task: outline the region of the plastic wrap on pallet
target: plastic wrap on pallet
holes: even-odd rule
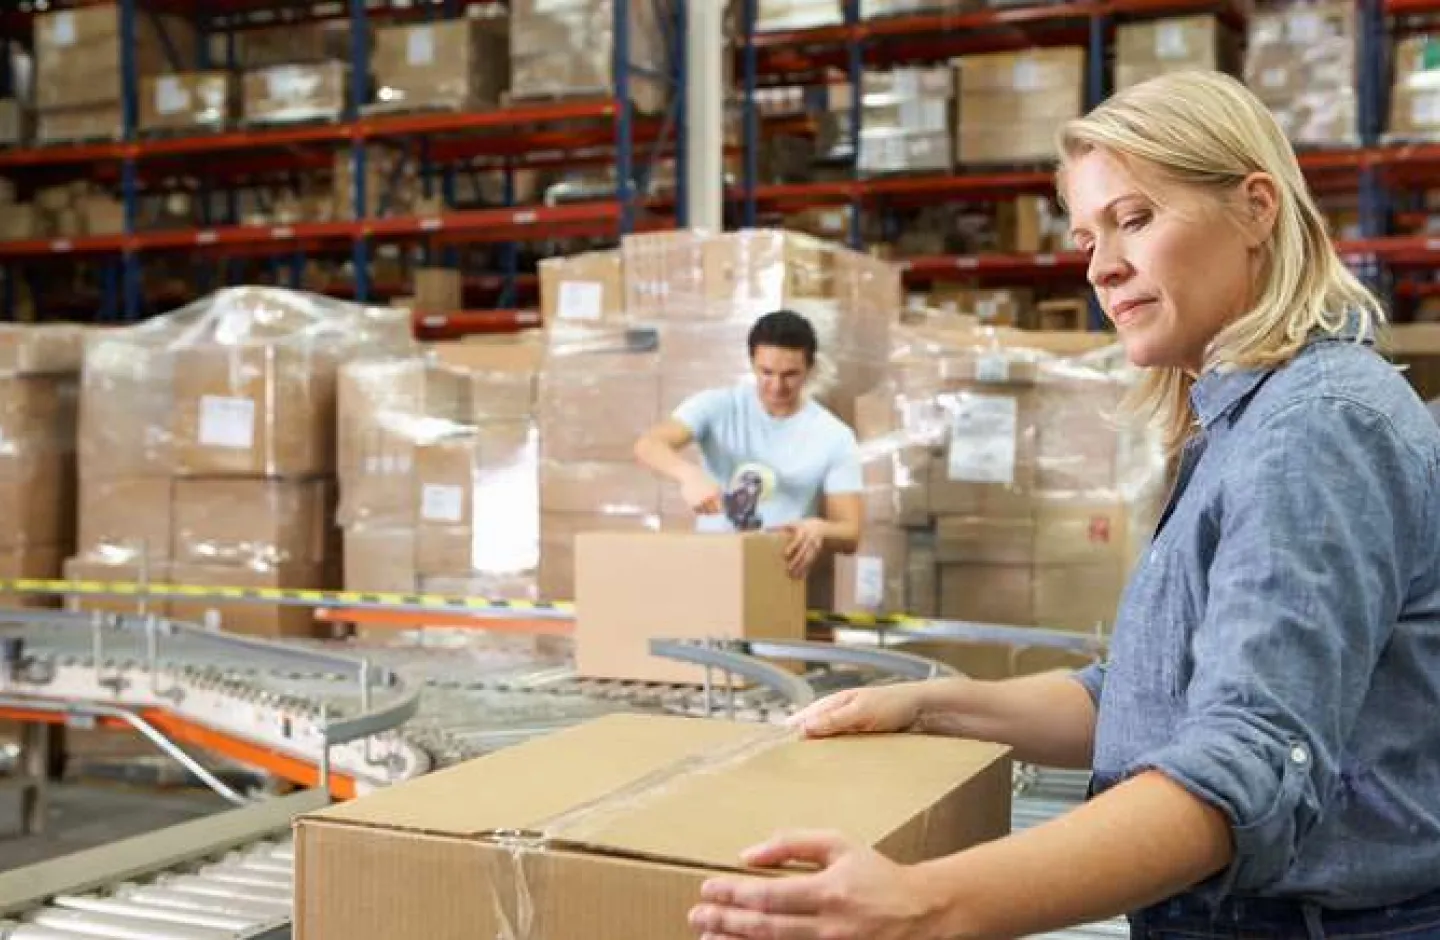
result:
[[[421,356],[350,363],[342,370],[340,388],[341,519],[346,528],[347,587],[356,590],[416,590],[432,579],[468,584],[484,596],[535,600],[539,550],[539,441],[535,418],[535,367],[523,342],[507,347],[456,345]]]
[[[304,122],[336,119],[343,113],[347,99],[348,66],[343,62],[279,65],[244,73],[242,82],[243,115],[245,122],[271,124]]]
[[[1394,55],[1394,82],[1391,93],[1387,140],[1398,142],[1409,140],[1433,140],[1440,135],[1440,36],[1429,33],[1407,35],[1397,42]]]
[[[389,26],[376,29],[372,65],[376,84],[375,107],[390,110],[455,109],[491,108],[497,106],[509,80],[508,44],[504,20],[461,19]]]
[[[162,75],[142,79],[138,103],[138,126],[141,131],[221,130],[227,127],[235,116],[239,88],[229,72],[215,70]]]
[[[871,542],[879,546],[842,567],[836,609],[871,609],[895,599],[894,571],[916,575],[907,558],[911,545],[899,530],[927,533],[925,551],[933,552],[940,616],[976,621],[1084,629],[1110,620],[1130,565],[1147,538],[1164,480],[1165,462],[1157,437],[1118,418],[1122,400],[1134,377],[1113,345],[1083,351],[1087,334],[1044,334],[995,329],[967,330],[905,329],[897,343],[885,383],[860,401],[858,418]]]
[[[1359,144],[1357,91],[1358,71],[1358,8],[1345,0],[1296,0],[1265,5],[1251,17],[1245,63],[1245,82],[1265,103],[1292,142],[1302,146],[1346,146]]]
[[[614,30],[615,0],[518,0],[510,5],[510,32],[511,94],[517,99],[544,99],[582,97],[609,98],[615,95],[614,53],[616,36]],[[627,11],[629,60],[632,66],[627,75],[631,100],[646,112],[658,112],[665,106],[670,62],[665,25],[673,15],[673,0],[639,0],[630,4]]]

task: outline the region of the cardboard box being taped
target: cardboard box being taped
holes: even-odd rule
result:
[[[509,936],[524,915],[525,935],[550,940],[592,940],[595,936],[651,940],[690,936],[685,917],[706,878],[738,867],[740,851],[786,828],[833,829],[902,863],[918,863],[1001,837],[1009,831],[1011,774],[1009,754],[998,745],[914,735],[802,740],[764,726],[689,718],[613,715],[300,817],[296,824],[296,935],[311,940],[378,940],[413,935],[419,923],[428,937],[486,937]]]
[[[651,639],[711,639],[730,638],[805,639],[807,586],[786,573],[783,536],[772,533],[723,534],[691,532],[647,533],[584,532],[576,537],[575,579],[577,611],[575,642],[577,671],[584,676],[655,682],[703,682],[704,669],[652,656],[648,647]]]

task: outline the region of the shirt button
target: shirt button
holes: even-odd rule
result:
[[[1308,761],[1308,752],[1301,746],[1296,746],[1291,750],[1290,755],[1291,761],[1298,765],[1305,765]]]

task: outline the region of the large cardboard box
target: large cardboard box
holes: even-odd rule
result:
[[[462,274],[458,270],[446,268],[416,268],[413,277],[413,294],[417,308],[423,311],[448,312],[460,310],[464,307],[463,291],[464,287]]]
[[[791,578],[785,569],[783,536],[769,533],[719,534],[677,533],[584,533],[576,539],[576,669],[585,676],[656,682],[692,682],[703,680],[705,670],[651,656],[650,639],[724,639],[747,638],[804,639],[806,624],[806,582]]]
[[[1029,562],[1017,564],[967,563],[942,565],[939,569],[940,614],[943,618],[995,624],[1022,626],[1034,624],[1034,570]]]
[[[376,98],[384,107],[402,110],[432,108],[480,109],[496,107],[507,83],[509,67],[504,21],[459,19],[381,27],[376,30],[372,64],[377,87]]]
[[[542,380],[539,417],[542,430],[545,459],[564,462],[579,461],[621,462],[632,459],[635,441],[660,419],[659,379],[654,370],[654,354],[642,353],[604,357],[602,362],[577,357],[571,362],[552,360]]]
[[[171,604],[171,616],[177,620],[193,623],[205,623],[211,611],[220,617],[220,627],[228,632],[260,636],[314,636],[325,632],[315,624],[313,607],[288,606],[265,602],[203,599],[191,600],[175,599]],[[326,569],[320,566],[291,564],[265,570],[244,567],[182,564],[177,562],[171,567],[171,577],[174,583],[207,587],[321,589],[328,587]]]
[[[185,478],[175,481],[173,555],[177,562],[189,565],[229,565],[270,568],[286,565],[321,565],[329,556],[334,486],[326,479],[298,480],[218,478]]]
[[[412,934],[420,923],[432,937],[495,937],[522,929],[545,940],[591,940],[598,932],[621,939],[688,937],[686,917],[707,877],[737,868],[740,851],[780,830],[798,827],[834,830],[905,865],[943,856],[1008,833],[1012,768],[1005,749],[995,745],[916,735],[801,740],[762,726],[699,719],[614,715],[431,774],[301,818],[296,825],[296,934],[306,940],[378,940]]]
[[[134,584],[171,584],[171,569],[168,561],[160,560],[112,564],[80,557],[65,559],[62,572],[66,580],[80,582],[89,581]],[[142,601],[135,598],[74,595],[66,606],[72,610],[133,615],[146,614],[168,617],[171,612],[169,600],[156,598]]]
[[[335,467],[336,361],[320,350],[269,344],[246,346],[197,345],[174,352],[172,432],[176,468],[180,474],[199,476],[214,475],[304,477],[332,473]]]
[[[101,3],[74,9],[37,14],[35,24],[35,104],[41,111],[96,104],[119,104],[121,85],[121,17],[118,3]],[[154,75],[170,67],[172,54],[176,63],[194,61],[197,36],[192,25],[180,17],[147,15],[134,17],[134,41],[130,53],[138,76]]]
[[[59,376],[0,374],[0,480],[25,481],[43,477],[59,477],[66,473],[75,449],[77,388],[73,377]]]
[[[74,488],[72,475],[58,477],[41,476],[21,481],[0,479],[0,541],[0,548],[16,548],[40,546],[70,547],[74,539]]]
[[[611,515],[653,515],[660,510],[662,488],[674,489],[673,483],[663,482],[650,471],[634,462],[574,462],[566,463],[547,461],[540,466],[540,503],[543,511],[565,513],[601,513]],[[677,514],[684,507],[677,507]]]
[[[416,453],[416,567],[421,576],[466,577],[476,572],[516,574],[533,572],[539,564],[539,520],[538,439],[530,422],[495,422],[478,425],[470,431],[421,446]]]
[[[343,537],[344,553],[344,588],[349,591],[389,593],[411,593],[417,589],[418,577],[414,561],[416,532],[413,528],[381,526],[362,526],[345,528]]]
[[[36,375],[71,374],[80,372],[82,366],[84,334],[82,328],[66,324],[42,325],[27,324],[17,325],[0,325],[0,372],[21,375]]]
[[[230,72],[211,70],[148,77],[142,80],[139,97],[139,128],[144,131],[202,130],[220,130],[228,126],[237,111],[237,86]]]
[[[347,65],[341,61],[314,64],[287,64],[246,72],[242,78],[243,114],[246,122],[275,124],[338,118],[344,110],[347,96]]]
[[[81,480],[77,554],[85,558],[117,564],[147,558],[153,561],[171,558],[172,516],[174,485],[170,477],[105,478],[86,474]]]
[[[567,257],[544,258],[538,265],[539,272],[542,322],[547,328],[559,323],[584,326],[615,323],[624,320],[625,310],[620,252],[616,251],[584,253]]]
[[[856,553],[835,556],[835,588],[832,610],[841,613],[898,613],[907,611],[906,585],[909,568],[909,535],[905,530],[882,526],[868,525],[865,530]]]

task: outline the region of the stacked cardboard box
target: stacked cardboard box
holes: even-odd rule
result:
[[[75,422],[82,331],[72,326],[6,326],[0,327],[0,518],[6,521],[0,532],[0,578],[55,578],[61,573],[61,563],[74,539]],[[4,604],[31,603],[24,599],[5,597]]]
[[[1285,2],[1266,7],[1251,18],[1245,64],[1245,82],[1271,110],[1292,143],[1311,146],[1359,144],[1357,92],[1357,6],[1344,0]]]
[[[30,141],[32,130],[32,122],[30,112],[21,101],[14,99],[0,99],[0,145],[17,146]]]
[[[161,75],[142,79],[139,94],[138,124],[140,131],[192,131],[225,129],[236,116],[238,91],[234,76],[227,72],[212,70]]]
[[[1207,14],[1120,24],[1116,31],[1115,90],[1119,91],[1154,77],[1182,70],[1217,70],[1232,73],[1237,72],[1240,60],[1238,36],[1222,24],[1216,16]]]
[[[842,0],[759,0],[756,12],[756,31],[785,30],[795,30],[838,25],[844,22],[844,17]]]
[[[616,5],[613,0],[518,0],[510,5],[510,91],[515,99],[590,97],[612,97],[614,93],[614,63]],[[630,62],[651,74],[647,76],[631,71],[628,78],[630,99],[644,111],[657,112],[664,108],[668,86],[662,76],[668,75],[669,59],[663,25],[672,14],[669,0],[629,5],[626,22]]]
[[[1117,423],[1116,413],[1129,379],[1101,357],[1075,358],[1046,351],[1076,352],[1103,342],[1087,334],[955,333],[929,330],[906,345],[892,363],[889,381],[862,401],[859,420],[867,486],[867,543],[855,558],[843,559],[838,579],[837,609],[875,609],[902,601],[907,608],[952,619],[1085,630],[1110,622],[1135,550],[1148,536],[1165,465],[1152,437]]]
[[[509,80],[508,41],[503,21],[461,18],[455,20],[381,27],[376,30],[372,66],[376,82],[376,107],[387,110],[436,109],[480,109],[496,107]]]
[[[947,65],[929,68],[899,68],[886,72],[865,72],[861,83],[862,105],[859,165],[860,172],[872,175],[904,172],[947,171],[951,168],[953,151],[954,73]],[[835,138],[848,144],[853,85],[847,83],[830,85],[828,97],[829,128]]]
[[[1395,141],[1433,139],[1440,131],[1440,37],[1430,34],[1421,33],[1405,36],[1395,47],[1394,78],[1390,100],[1388,138]]]
[[[512,342],[440,344],[417,356],[355,361],[341,369],[339,455],[347,589],[363,591],[429,592],[520,600],[536,599],[539,544],[538,443],[533,411],[540,344],[525,336]]]
[[[956,60],[958,95],[956,160],[961,163],[1021,162],[1048,159],[1054,156],[1054,137],[1062,123],[1081,115],[1085,49],[1064,47],[970,56]]]
[[[408,322],[395,313],[277,289],[236,287],[139,326],[92,335],[87,344],[81,408],[82,539],[75,566],[113,581],[146,578],[212,586],[263,587],[326,587],[338,581],[338,533],[333,529],[337,369],[358,355],[408,348]],[[221,611],[224,625],[238,632],[302,635],[311,631],[308,610],[236,604]],[[177,619],[201,619],[211,602],[173,603],[168,608]]]
[[[422,187],[415,162],[408,159],[402,149],[380,145],[370,145],[365,148],[365,164],[366,216],[372,218],[408,215],[419,210],[422,204]],[[332,216],[341,220],[352,220],[358,217],[355,208],[355,177],[353,156],[346,148],[334,154],[331,181]]]
[[[94,138],[118,139],[123,133],[120,72],[121,52],[121,22],[119,6],[112,3],[36,15],[35,31],[36,105],[38,115],[37,140],[49,142]],[[133,55],[137,75],[143,79],[195,60],[196,32],[185,20],[167,16],[135,17]],[[176,60],[170,61],[166,50],[173,50]]]
[[[891,323],[897,322],[902,301],[898,270],[892,265],[801,234],[759,230],[721,235],[682,232],[629,236],[618,253],[596,253],[546,262],[541,267],[542,306],[547,326],[547,351],[541,382],[542,594],[551,598],[572,596],[573,540],[576,533],[595,530],[636,531],[694,527],[694,520],[674,490],[634,464],[634,440],[691,395],[709,388],[731,386],[750,377],[746,337],[756,318],[777,309],[792,309],[808,317],[816,327],[822,352],[811,393],[844,420],[852,420],[856,399],[882,378]]]
[[[347,99],[348,67],[344,62],[331,61],[318,63],[294,63],[272,66],[245,72],[242,81],[243,118],[246,122],[256,124],[278,124],[338,119],[344,111]]]

